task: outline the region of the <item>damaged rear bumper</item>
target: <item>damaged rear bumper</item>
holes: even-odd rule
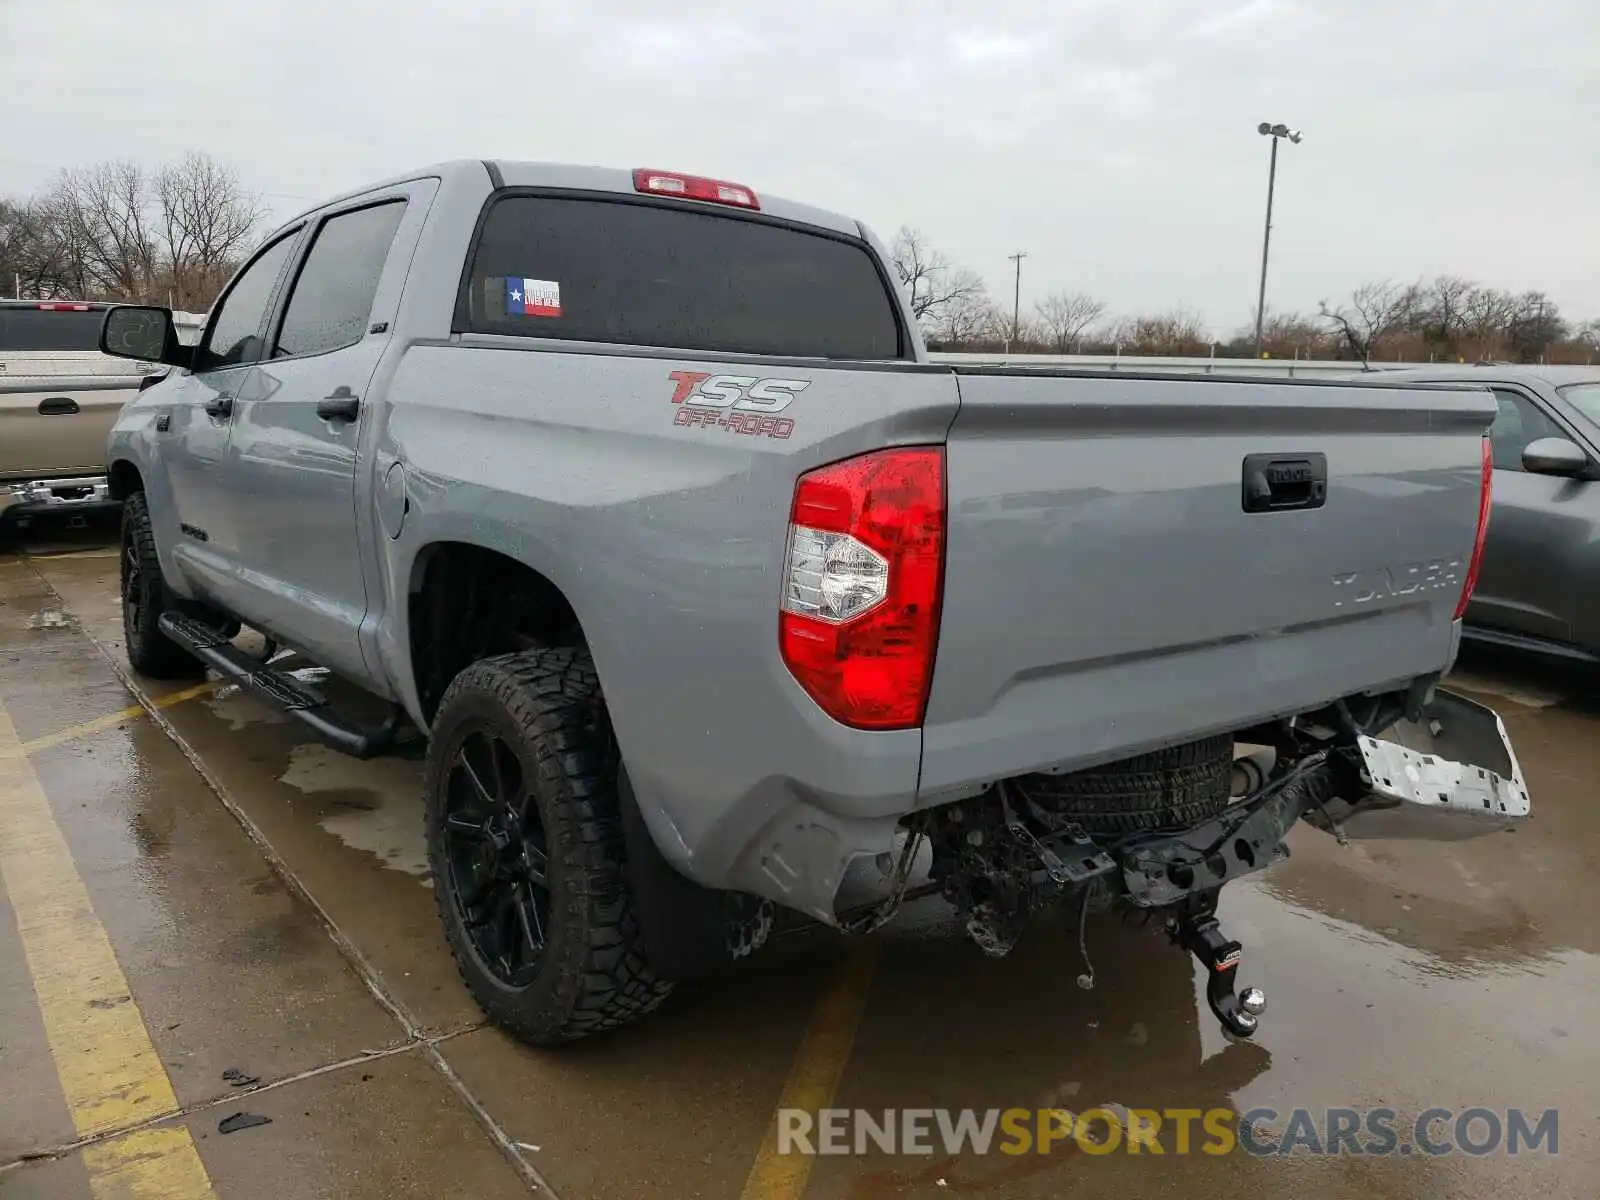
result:
[[[1457,694],[1438,689],[1417,720],[1398,723],[1382,737],[1357,736],[1352,743],[1320,750],[1281,772],[1260,763],[1262,777],[1276,776],[1205,824],[1177,835],[1141,840],[1120,850],[1106,875],[1119,875],[1124,900],[1137,907],[1166,909],[1168,933],[1206,967],[1206,1001],[1227,1034],[1252,1037],[1267,1002],[1261,988],[1237,988],[1235,979],[1243,947],[1223,935],[1216,917],[1217,896],[1223,884],[1284,859],[1289,853],[1282,839],[1301,818],[1346,842],[1353,837],[1421,837],[1449,840],[1508,828],[1532,815],[1527,785],[1503,722],[1495,711]]]
[[[1171,906],[1276,863],[1289,855],[1282,839],[1301,818],[1344,841],[1374,837],[1412,837],[1451,841],[1501,830],[1531,816],[1531,801],[1521,768],[1501,718],[1493,709],[1439,688],[1418,721],[1397,723],[1383,738],[1362,736],[1351,746],[1312,754],[1207,823],[1174,835],[1143,839],[1121,851],[1117,865],[1126,900],[1139,907]]]

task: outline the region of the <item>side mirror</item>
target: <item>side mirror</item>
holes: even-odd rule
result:
[[[1528,473],[1554,476],[1573,477],[1582,475],[1589,466],[1588,456],[1583,450],[1570,440],[1558,437],[1544,437],[1529,443],[1522,451],[1522,465]]]
[[[179,343],[170,309],[152,306],[119,306],[109,309],[102,325],[99,346],[100,351],[112,356],[176,366],[189,366],[190,350]]]

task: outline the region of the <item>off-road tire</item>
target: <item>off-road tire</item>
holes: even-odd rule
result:
[[[562,647],[527,651],[478,661],[458,674],[445,691],[432,726],[425,770],[425,823],[434,890],[450,947],[467,987],[488,1018],[518,1038],[539,1047],[564,1044],[626,1024],[657,1009],[673,986],[657,978],[639,951],[639,935],[628,884],[617,787],[618,756],[594,667],[586,648]],[[479,956],[466,929],[459,899],[454,893],[443,828],[449,760],[464,725],[474,721],[490,723],[518,757],[543,829],[547,851],[550,925],[537,974],[529,984],[515,989],[498,979]]]
[[[159,630],[160,615],[179,606],[165,581],[156,550],[147,503],[143,492],[135,492],[124,500],[121,521],[119,592],[127,657],[134,670],[146,678],[175,681],[205,678],[206,670],[204,663]]]
[[[1220,735],[1081,772],[1059,775],[1035,774],[1016,781],[1020,790],[1055,816],[1077,822],[1090,836],[1125,834],[1155,830],[1188,828],[1218,815],[1229,803],[1232,766],[1233,741],[1230,735]]]

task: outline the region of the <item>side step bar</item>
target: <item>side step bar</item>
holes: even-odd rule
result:
[[[379,727],[360,726],[334,714],[325,695],[284,672],[265,665],[244,653],[219,631],[194,617],[170,610],[159,618],[160,631],[224,677],[244,686],[307,727],[333,749],[363,760],[390,752],[395,746],[403,719],[398,706]]]

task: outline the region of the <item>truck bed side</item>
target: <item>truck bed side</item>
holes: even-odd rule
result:
[[[547,352],[516,338],[476,337],[463,344],[421,345],[408,350],[389,385],[386,427],[376,435],[377,479],[404,463],[405,521],[387,556],[387,610],[377,642],[410,706],[418,702],[405,679],[412,638],[406,603],[430,546],[455,542],[485,547],[532,566],[563,591],[575,610],[595,659],[629,775],[657,843],[669,860],[704,882],[782,896],[790,885],[807,889],[795,900],[820,915],[838,880],[828,870],[860,836],[845,831],[869,821],[887,845],[896,816],[914,807],[921,737],[917,730],[870,733],[836,724],[803,692],[780,659],[778,632],[788,519],[797,476],[815,466],[889,444],[939,444],[956,412],[955,378],[944,368],[902,363],[870,366],[762,359],[685,359],[667,355]],[[807,381],[777,430],[697,409],[704,422],[674,404],[674,372],[723,373]]]

